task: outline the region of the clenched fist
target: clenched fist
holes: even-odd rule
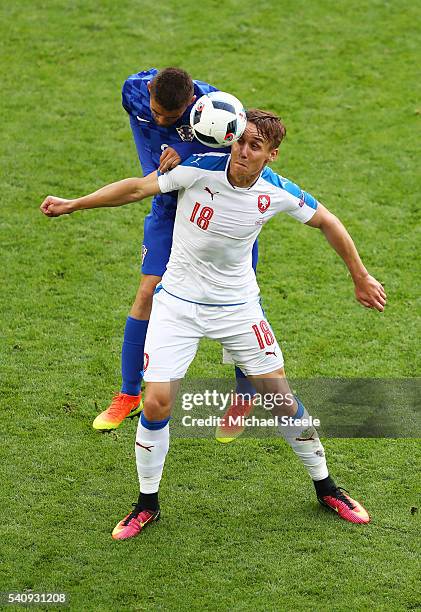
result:
[[[51,217],[56,217],[60,216],[64,214],[69,214],[73,212],[73,200],[69,200],[49,195],[44,200],[40,207],[41,212],[43,212],[46,216]]]

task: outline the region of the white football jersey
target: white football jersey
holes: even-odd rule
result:
[[[233,305],[245,303],[258,297],[259,289],[252,266],[252,247],[263,225],[279,212],[285,212],[304,223],[311,219],[317,208],[317,200],[293,183],[275,173],[267,165],[255,183],[249,188],[232,187],[227,176],[230,155],[222,153],[209,153],[192,156],[172,170],[158,177],[161,193],[179,190],[171,254],[161,285],[168,293],[185,300],[201,304],[218,305]]]

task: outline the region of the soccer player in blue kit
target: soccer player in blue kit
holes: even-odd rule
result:
[[[196,99],[217,89],[202,81],[192,80],[189,74],[182,69],[170,67],[159,72],[154,68],[131,75],[124,83],[122,91],[122,104],[128,114],[141,166],[145,176],[158,169],[163,173],[173,168],[193,154],[215,151],[198,142],[194,137],[189,121],[190,111]],[[140,390],[143,370],[144,346],[154,291],[165,271],[170,255],[177,200],[177,191],[157,195],[153,198],[151,211],[145,219],[142,252],[142,276],[135,300],[126,322],[122,352],[122,390],[115,395],[110,406],[95,418],[93,425],[94,429],[104,431],[116,429],[126,417],[133,417],[140,413],[142,406]],[[253,389],[240,369],[236,367],[237,388],[242,394],[253,393]],[[253,248],[253,269],[257,264],[257,241]],[[219,151],[227,152],[226,148]]]

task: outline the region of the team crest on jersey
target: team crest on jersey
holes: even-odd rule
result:
[[[176,130],[178,134],[183,142],[189,142],[193,141],[194,137],[194,134],[192,129],[190,125],[183,125],[181,126],[176,128]]]
[[[263,213],[267,211],[270,205],[270,196],[268,195],[263,194],[258,196],[258,208],[261,213]]]

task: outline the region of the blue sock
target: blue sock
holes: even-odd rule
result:
[[[239,367],[235,367],[235,373],[237,385],[236,388],[236,392],[245,395],[250,395],[251,397],[256,394],[256,390]]]
[[[162,429],[166,426],[169,421],[171,417],[164,419],[156,421],[148,420],[145,416],[143,411],[142,410],[140,417],[140,419],[142,426],[149,430],[154,431]]]
[[[303,417],[305,409],[304,406],[297,396],[294,396],[296,401],[297,401],[297,410],[293,418],[296,419],[300,419]]]
[[[122,382],[121,392],[131,395],[138,395],[140,392],[140,388],[143,375],[144,346],[149,320],[138,320],[128,316],[126,323],[122,348],[122,358],[121,362]]]

